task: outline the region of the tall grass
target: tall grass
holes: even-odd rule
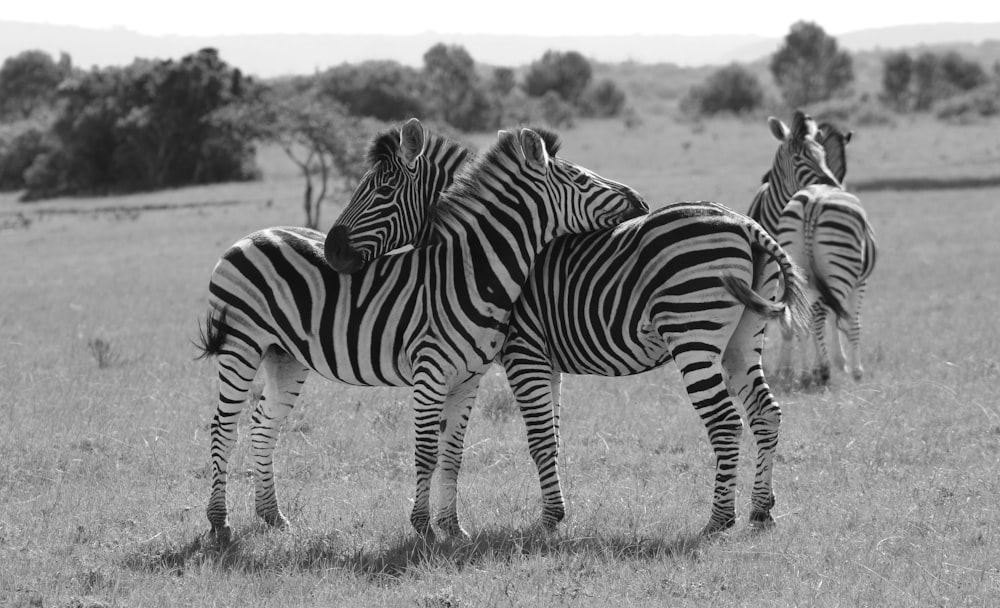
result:
[[[777,527],[760,535],[745,531],[753,463],[749,443],[743,449],[736,530],[711,541],[694,536],[709,515],[714,461],[706,437],[673,366],[630,378],[567,377],[564,388],[562,473],[569,506],[568,521],[551,537],[530,530],[541,506],[534,469],[501,369],[486,377],[468,434],[458,505],[473,541],[424,545],[407,523],[413,489],[412,421],[405,389],[347,387],[312,377],[284,427],[275,456],[280,500],[294,528],[272,532],[255,519],[246,435],[233,452],[229,496],[236,541],[223,548],[205,536],[208,487],[208,427],[216,399],[213,367],[193,360],[198,319],[205,314],[207,279],[219,254],[241,235],[266,225],[299,223],[296,182],[270,193],[201,189],[196,198],[241,201],[234,205],[143,211],[126,222],[107,214],[41,214],[26,228],[0,232],[0,561],[0,605],[29,606],[663,606],[990,606],[1000,604],[1000,410],[995,397],[1000,381],[999,189],[862,192],[882,249],[864,306],[863,357],[870,376],[858,384],[838,374],[827,391],[777,393],[784,415],[775,474]],[[744,210],[773,148],[764,126],[725,121],[706,124],[700,133],[668,123],[631,135],[617,123],[594,123],[564,134],[566,155],[647,192],[653,204],[679,198],[719,198]],[[890,167],[923,166],[931,146],[965,131],[927,132],[926,148],[892,146],[893,130],[858,134],[849,175],[880,175],[870,150],[895,150]],[[87,346],[98,336],[114,347],[118,363],[100,368]],[[984,152],[972,144],[964,162],[959,144],[943,144],[957,164],[977,168]],[[762,149],[741,156],[728,147],[734,142]],[[94,202],[68,200],[48,205],[82,209]],[[30,208],[0,202],[0,211],[26,212]],[[136,198],[147,204],[182,192]]]

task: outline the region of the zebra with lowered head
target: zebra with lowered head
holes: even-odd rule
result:
[[[351,266],[353,241],[338,243],[338,235],[294,228],[275,228],[248,235],[225,252],[213,271],[209,286],[210,313],[202,337],[202,354],[216,356],[220,396],[211,428],[212,490],[206,515],[219,538],[230,537],[226,501],[227,461],[237,433],[237,421],[256,373],[264,374],[264,390],[252,416],[251,439],[257,514],[274,527],[287,525],[276,498],[272,461],[278,426],[291,409],[309,372],[351,384],[374,386],[412,386],[415,427],[416,492],[410,520],[417,532],[431,538],[430,479],[440,463],[443,479],[437,524],[447,535],[466,536],[457,516],[457,481],[468,414],[479,378],[498,355],[509,318],[536,255],[557,235],[609,227],[649,211],[637,192],[558,156],[559,139],[550,132],[525,128],[516,133],[500,132],[496,142],[464,170],[437,205],[422,247],[373,260],[352,274],[340,274],[326,265],[328,260]],[[436,170],[425,165],[445,157],[448,164],[462,159],[463,151],[426,145],[421,124],[411,120],[400,131],[377,136],[369,156],[371,166],[352,197],[351,209],[365,209],[370,201],[407,191],[405,180],[425,185]]]
[[[758,451],[750,517],[751,527],[773,525],[772,471],[781,413],[765,380],[760,362],[765,317],[783,316],[789,310],[800,323],[805,314],[802,278],[783,250],[757,223],[716,203],[692,202],[670,205],[616,227],[584,235],[564,235],[547,246],[536,259],[519,300],[515,304],[501,358],[526,425],[530,452],[538,470],[544,504],[540,525],[551,530],[564,518],[565,508],[558,471],[560,386],[562,373],[622,376],[650,370],[676,360],[690,399],[707,430],[717,460],[713,511],[703,531],[708,534],[726,529],[735,522],[734,494],[742,421],[733,396],[743,402]],[[394,234],[377,228],[382,225],[401,226],[393,217],[417,218],[434,212],[433,197],[421,198],[403,195],[372,202],[373,206],[336,219],[332,232],[350,238],[357,259],[372,260],[408,242],[407,235],[417,232],[417,226]],[[777,301],[757,295],[766,260],[776,260],[786,289]],[[369,225],[354,219],[363,215],[371,219]]]
[[[749,215],[756,220],[783,245],[806,272],[813,292],[811,332],[815,344],[816,362],[809,380],[825,384],[830,379],[830,365],[826,340],[828,318],[833,322],[832,332],[836,364],[843,369],[849,369],[856,380],[864,374],[860,361],[860,307],[867,279],[873,270],[876,257],[874,234],[858,199],[843,189],[842,184],[846,174],[846,146],[852,134],[829,123],[818,124],[809,116],[797,110],[790,128],[774,117],[768,119],[771,132],[780,142],[772,167],[750,206]],[[785,331],[778,362],[779,374],[784,377],[792,376],[792,334]],[[847,334],[851,356],[845,358],[839,337],[841,331]]]

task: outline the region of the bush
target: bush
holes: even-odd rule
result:
[[[968,92],[943,101],[936,104],[936,116],[942,120],[964,124],[976,122],[984,118],[1000,115],[1000,82],[992,85],[983,86]]]
[[[363,62],[359,64],[345,64],[331,69],[318,77],[320,95],[343,105],[351,115],[375,118],[384,121],[400,121],[416,116],[423,116],[426,112],[425,104],[421,101],[425,93],[423,79],[420,71],[402,65],[395,61],[381,60]]]
[[[9,125],[0,132],[0,191],[10,191],[23,189],[25,185],[25,173],[32,164],[37,156],[46,150],[44,141],[46,126],[36,121],[25,121]]]
[[[626,94],[610,79],[605,79],[589,87],[582,93],[579,103],[581,113],[585,116],[599,118],[606,118],[619,116],[624,109],[626,101]]]
[[[681,109],[687,113],[698,115],[713,115],[727,112],[737,114],[749,113],[757,109],[762,105],[764,98],[763,89],[757,77],[743,67],[734,63],[713,73],[703,85],[692,87],[687,95],[681,102]]]
[[[543,57],[530,65],[524,81],[524,90],[530,97],[542,97],[551,92],[557,94],[562,100],[572,104],[577,101],[592,79],[592,69],[589,62],[578,52],[570,51],[565,53],[549,50],[544,53]]]

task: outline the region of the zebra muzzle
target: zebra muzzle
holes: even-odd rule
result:
[[[324,247],[324,254],[327,264],[337,272],[350,274],[359,271],[364,265],[363,256],[352,247],[348,230],[342,226],[334,226],[327,235]]]

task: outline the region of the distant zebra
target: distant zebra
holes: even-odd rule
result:
[[[319,232],[294,228],[276,228],[251,234],[226,251],[214,269],[210,284],[210,315],[202,336],[202,354],[217,356],[220,394],[211,434],[213,481],[207,515],[216,536],[230,538],[225,495],[228,457],[237,434],[237,422],[256,372],[263,371],[265,389],[252,417],[251,441],[256,483],[256,511],[269,525],[288,525],[279,509],[274,486],[272,459],[279,423],[290,411],[310,370],[330,379],[358,385],[413,386],[417,487],[410,520],[417,532],[433,538],[430,519],[430,480],[439,460],[444,478],[442,503],[436,522],[447,535],[466,536],[457,517],[457,480],[466,423],[479,378],[498,354],[512,309],[537,253],[556,235],[608,227],[649,211],[636,192],[555,155],[560,147],[555,134],[523,128],[517,135],[500,131],[497,142],[466,169],[436,207],[423,247],[371,261],[364,270],[342,275],[326,265],[328,260],[349,268],[355,263],[351,247],[339,247],[336,231],[325,240]],[[377,136],[369,155],[371,167],[353,196],[347,213],[397,193],[423,196],[405,185],[429,183],[436,162],[459,163],[465,152],[425,139],[422,126],[414,119],[400,131]],[[374,233],[394,227],[379,223]]]
[[[611,229],[584,235],[569,235],[556,239],[538,256],[514,312],[501,357],[527,429],[530,453],[538,468],[543,500],[542,527],[552,529],[564,518],[565,508],[558,472],[560,373],[619,376],[645,372],[676,359],[692,402],[705,425],[717,460],[712,516],[702,532],[713,533],[733,525],[735,518],[734,494],[742,421],[730,393],[743,401],[758,450],[750,520],[752,527],[773,525],[772,469],[781,414],[765,381],[760,362],[765,317],[779,316],[789,309],[800,322],[807,314],[801,276],[777,243],[758,224],[716,203],[691,202],[670,205]],[[356,256],[371,260],[405,243],[416,227],[394,234],[381,230],[376,237],[368,224],[341,216],[332,229],[358,243]],[[415,219],[427,211],[434,199],[400,195],[364,210],[374,225],[402,225],[393,216]],[[770,258],[778,262],[787,288],[778,304],[766,301],[751,290],[759,284],[759,270]]]
[[[834,311],[833,335],[837,366],[847,369],[837,327],[846,332],[852,348],[850,370],[855,379],[860,379],[863,372],[859,358],[860,320],[860,304],[865,287],[864,283],[874,267],[876,252],[873,233],[857,198],[843,191],[842,184],[847,169],[845,149],[852,135],[826,122],[818,126],[811,117],[798,110],[794,115],[791,130],[773,116],[768,122],[772,133],[780,142],[773,165],[750,207],[749,214],[780,242],[806,271],[811,285],[818,295],[812,307],[811,332],[815,341],[817,358],[812,377],[821,384],[830,379],[830,365],[825,342],[827,311]],[[778,364],[779,376],[790,377],[792,373],[792,334],[785,330]],[[807,216],[795,201],[808,202],[812,224],[802,222]],[[852,221],[839,224],[832,218],[848,213]],[[821,212],[829,196],[831,210]]]
[[[850,372],[855,380],[861,380],[864,372],[860,359],[861,303],[868,278],[874,269],[877,253],[875,238],[866,214],[857,197],[841,189],[823,185],[812,185],[795,194],[785,207],[778,225],[778,239],[793,258],[806,269],[820,295],[813,304],[811,328],[816,350],[816,360],[812,378],[823,385],[830,380],[830,359],[826,344],[828,310],[834,312],[833,340],[834,364],[839,368]],[[778,369],[791,369],[790,348],[783,348]],[[846,334],[850,348],[846,358],[839,338],[841,330]]]

